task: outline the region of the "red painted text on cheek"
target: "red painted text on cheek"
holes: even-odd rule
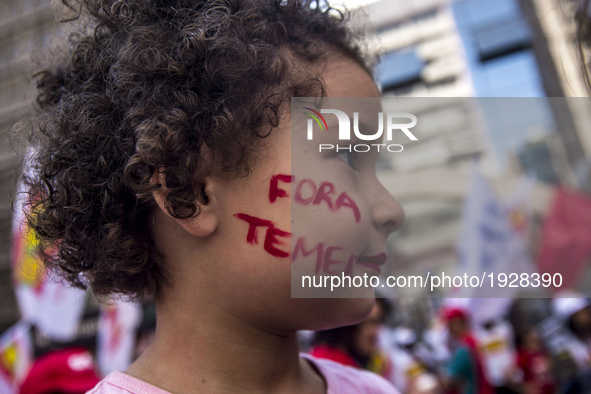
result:
[[[276,228],[273,222],[242,213],[240,213],[233,215],[236,217],[247,222],[250,225],[247,233],[246,241],[251,244],[258,244],[258,233],[257,229],[260,227],[266,228],[265,239],[263,244],[264,250],[273,256],[283,258],[289,256],[289,252],[280,249],[275,245],[282,245],[281,237],[288,238],[292,235],[290,233]]]
[[[242,213],[234,214],[235,217],[248,223],[248,229],[246,237],[246,241],[254,246],[259,244],[258,238],[259,228],[263,228],[265,232],[263,247],[266,252],[275,257],[284,258],[293,255],[292,262],[296,262],[300,256],[304,258],[314,254],[316,258],[315,271],[316,275],[321,272],[334,275],[339,273],[338,268],[335,272],[334,267],[339,267],[344,270],[346,275],[350,275],[352,271],[353,266],[357,260],[358,256],[354,254],[344,255],[345,247],[331,246],[325,247],[325,243],[321,242],[317,243],[314,247],[307,249],[305,237],[298,237],[292,253],[279,248],[279,246],[284,245],[282,238],[290,238],[292,234],[276,227],[274,222]]]
[[[246,236],[246,242],[253,245],[259,245],[259,228],[266,233],[263,243],[263,249],[272,256],[282,258],[293,256],[292,262],[294,262],[301,256],[305,258],[315,253],[316,259],[315,273],[323,272],[330,274],[336,274],[332,267],[341,266],[347,275],[351,274],[353,266],[359,256],[353,254],[345,255],[345,248],[337,246],[325,246],[324,242],[319,242],[312,248],[306,250],[306,237],[298,237],[292,253],[281,248],[286,238],[291,238],[291,233],[280,229],[271,221],[243,213],[236,213],[235,217],[249,224]],[[355,202],[344,191],[335,197],[335,185],[328,181],[322,182],[318,187],[312,179],[302,179],[296,186],[294,200],[301,205],[319,205],[323,203],[333,212],[337,211],[344,207],[351,210],[357,223],[360,221],[360,212]],[[270,181],[269,196],[270,203],[274,203],[277,199],[289,197],[288,191],[280,187],[279,183],[294,183],[296,178],[292,175],[278,174],[272,177]]]
[[[286,191],[278,187],[279,181],[287,183],[291,183],[294,179],[295,176],[282,174],[277,174],[279,175],[275,175],[271,178],[269,192],[269,202],[274,203],[277,198],[283,197],[287,197],[288,195]]]
[[[318,187],[312,179],[301,179],[297,184],[295,190],[294,201],[299,204],[304,205],[312,204],[313,205],[319,205],[323,203],[333,212],[346,208],[350,209],[354,216],[356,222],[359,222],[361,217],[359,209],[354,200],[345,192],[340,193],[335,199],[336,192],[334,184],[327,181],[321,182]],[[279,182],[287,183],[291,183],[295,182],[295,177],[291,175],[279,174],[273,176],[270,182],[269,199],[272,204],[279,198],[284,198],[289,196],[288,192],[280,187]]]
[[[345,275],[350,275],[352,272],[353,266],[357,260],[358,256],[354,254],[345,255],[340,257],[348,257],[345,259],[339,258],[339,252],[345,248],[333,246],[325,247],[325,243],[321,242],[309,249],[306,249],[306,237],[299,237],[297,240],[293,249],[292,259],[292,263],[297,261],[300,256],[305,258],[311,255],[315,254],[316,258],[315,274],[322,272],[328,274],[338,274],[338,271],[331,270],[331,266],[340,266],[342,270],[345,263],[344,270]]]

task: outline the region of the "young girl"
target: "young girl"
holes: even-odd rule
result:
[[[33,141],[36,151],[27,180],[30,190],[28,220],[39,235],[47,266],[76,286],[89,287],[99,296],[122,294],[138,300],[154,300],[157,308],[157,328],[153,343],[127,371],[109,374],[91,393],[326,393],[390,393],[396,391],[378,375],[299,354],[296,331],[325,329],[360,322],[372,309],[375,299],[294,299],[290,293],[290,239],[318,240],[327,235],[341,240],[351,254],[372,262],[384,254],[386,237],[402,225],[403,211],[375,177],[376,151],[357,155],[329,154],[319,155],[305,149],[303,137],[291,138],[289,102],[290,97],[380,97],[362,55],[341,14],[321,3],[295,0],[88,0],[74,3],[64,0],[67,16],[81,10],[78,20],[87,30],[74,33],[63,56],[37,74],[38,131]],[[326,205],[292,204],[289,190],[271,194],[272,182],[298,180],[319,184],[326,181],[354,202],[356,210],[330,210]],[[306,163],[292,174],[291,152],[301,152]],[[322,138],[338,140],[333,131]],[[295,226],[306,234],[291,234]]]

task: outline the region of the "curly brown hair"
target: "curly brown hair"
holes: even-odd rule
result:
[[[200,153],[205,146],[216,164],[215,174],[233,177],[247,176],[264,139],[280,121],[282,105],[291,97],[324,96],[322,78],[313,74],[311,64],[324,58],[328,52],[347,56],[370,70],[358,40],[349,27],[347,14],[316,0],[62,0],[68,12],[75,11],[78,24],[87,28],[69,36],[69,46],[55,66],[46,66],[34,76],[37,88],[35,125],[32,141],[35,154],[24,177],[29,190],[26,208],[28,222],[40,239],[39,248],[47,267],[80,288],[90,287],[98,296],[119,293],[140,300],[152,299],[167,278],[150,233],[151,212],[155,205],[152,194],[160,186],[150,182],[155,171],[165,170],[169,214],[180,219],[198,216],[201,189],[195,180],[195,174],[215,171],[206,167]]]

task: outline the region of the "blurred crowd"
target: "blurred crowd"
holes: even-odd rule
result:
[[[470,394],[507,393],[540,394],[561,393],[591,393],[591,304],[587,298],[568,291],[549,301],[550,314],[536,324],[515,324],[508,314],[498,314],[485,320],[474,318],[476,314],[467,299],[441,299],[428,324],[420,327],[397,323],[394,316],[401,313],[400,300],[378,299],[372,312],[364,321],[356,325],[317,332],[307,331],[299,332],[302,351],[346,365],[369,370],[386,378],[403,394],[444,394],[449,393]],[[89,349],[78,345],[51,350],[37,357],[20,387],[20,394],[73,394],[84,393],[98,383],[101,376],[100,369]],[[154,327],[150,323],[136,332],[133,358],[137,358],[149,345],[154,333]]]
[[[540,394],[561,393],[591,393],[591,308],[588,299],[569,292],[551,300],[551,315],[537,324],[515,326],[507,316],[501,315],[486,321],[475,322],[467,303],[444,302],[428,326],[417,329],[404,325],[393,326],[387,323],[392,312],[392,304],[380,298],[370,316],[361,324],[326,331],[302,333],[302,342],[307,350],[315,356],[370,370],[381,375],[394,384],[400,392],[412,394],[461,393],[469,394],[506,393]]]

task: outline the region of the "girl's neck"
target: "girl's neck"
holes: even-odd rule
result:
[[[158,305],[158,320],[156,333],[153,344],[126,372],[130,375],[173,393],[268,392],[278,393],[285,392],[302,392],[325,393],[325,384],[322,378],[307,361],[300,359],[297,336],[295,332],[289,335],[278,335],[264,330],[213,307],[194,309],[186,303],[182,305],[175,304],[173,308],[169,308],[165,305]]]

